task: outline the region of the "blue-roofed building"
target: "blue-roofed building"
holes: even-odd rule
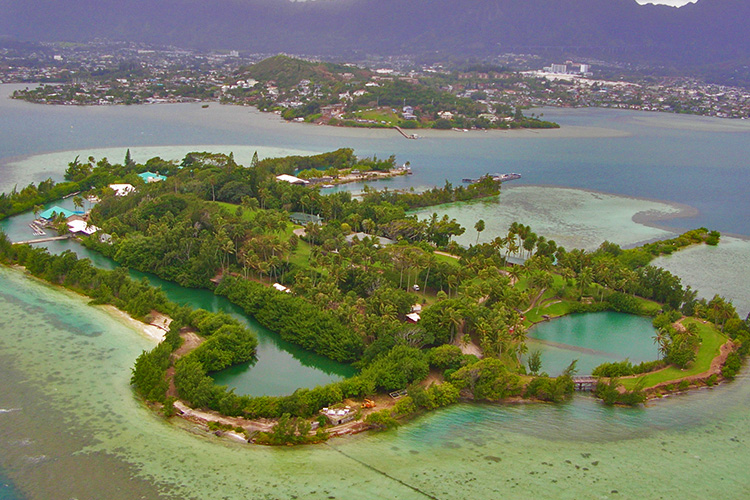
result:
[[[138,176],[142,178],[146,183],[165,181],[167,177],[159,174],[147,171],[148,172],[139,173]]]
[[[83,215],[85,212],[75,212],[58,206],[54,206],[40,213],[39,217],[46,220],[52,220],[56,218],[58,214],[62,214],[67,219],[75,215]]]

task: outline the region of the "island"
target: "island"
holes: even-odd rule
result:
[[[518,221],[488,243],[478,243],[486,224],[480,219],[469,229],[446,216],[417,217],[412,210],[448,203],[486,201],[501,196],[502,182],[489,174],[465,186],[448,183],[422,192],[365,189],[360,197],[343,190],[324,195],[317,179],[347,171],[391,171],[396,159],[359,158],[348,148],[319,155],[255,159],[247,167],[236,163],[232,155],[194,151],[179,162],[153,158],[140,165],[127,154],[121,164],[105,159],[71,160],[62,184],[48,180],[0,195],[0,217],[34,211],[34,232],[55,231],[115,260],[121,267],[106,271],[68,251],[56,256],[29,244],[13,244],[4,234],[0,238],[0,259],[7,264],[22,266],[32,275],[92,297],[94,304],[110,304],[165,332],[161,343],[136,359],[131,382],[141,399],[168,418],[185,418],[199,423],[208,431],[259,444],[299,444],[319,442],[336,435],[393,427],[422,413],[462,401],[509,403],[521,401],[565,403],[576,390],[592,390],[606,404],[639,405],[649,398],[733,379],[750,349],[750,326],[722,296],[706,301],[669,272],[649,264],[654,258],[694,245],[717,245],[722,235],[704,228],[628,250],[606,241],[594,252],[563,248]],[[281,338],[304,349],[353,366],[358,374],[345,380],[276,397],[241,394],[215,383],[211,374],[230,366],[254,361],[256,336],[231,316],[177,305],[149,283],[129,278],[129,267],[190,287],[205,288],[224,296]],[[652,318],[660,358],[634,365],[627,360],[602,364],[585,377],[577,377],[575,360],[556,377],[545,373],[538,351],[528,351],[527,334],[532,325],[568,314],[613,311]],[[468,231],[476,233],[476,244],[462,248],[451,239]],[[42,205],[73,196],[76,211]]]
[[[709,74],[659,75],[663,68],[644,74],[643,68],[627,70],[618,62],[601,60],[555,61],[528,54],[500,54],[484,60],[432,60],[428,63],[402,58],[387,60],[375,58],[329,61],[300,56],[247,54],[236,51],[213,52],[106,41],[89,44],[58,44],[21,48],[14,54],[0,54],[0,83],[31,83],[35,86],[15,91],[13,97],[32,103],[59,105],[128,105],[170,103],[199,103],[206,109],[213,103],[253,106],[262,111],[276,113],[286,120],[352,127],[400,128],[408,138],[414,136],[413,128],[472,130],[556,127],[541,114],[524,115],[524,109],[547,107],[595,107],[652,111],[745,119],[750,118],[750,92],[739,82],[718,82]]]

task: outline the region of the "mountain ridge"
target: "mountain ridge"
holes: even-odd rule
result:
[[[154,43],[205,49],[237,49],[255,52],[289,52],[303,54],[338,55],[355,53],[382,54],[417,54],[430,53],[480,57],[505,52],[544,52],[583,57],[606,57],[648,63],[686,65],[709,65],[729,62],[746,65],[750,60],[750,37],[743,36],[750,16],[750,3],[743,0],[703,0],[678,8],[659,5],[639,5],[633,0],[467,0],[459,3],[452,0],[339,0],[296,2],[265,0],[217,0],[209,4],[192,0],[165,0],[158,2],[127,0],[112,4],[90,0],[66,0],[63,7],[57,0],[0,0],[0,7],[6,14],[0,18],[0,34],[33,41],[89,41],[97,38]]]

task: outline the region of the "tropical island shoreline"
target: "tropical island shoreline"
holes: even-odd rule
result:
[[[217,437],[240,443],[248,444],[248,432],[238,432],[235,428],[240,427],[251,433],[272,431],[276,421],[272,419],[249,420],[241,417],[227,417],[217,412],[194,409],[177,399],[174,404],[176,410],[174,416],[188,423],[200,425],[206,433],[210,433]],[[715,387],[730,380],[721,377],[721,371],[729,354],[737,347],[729,340],[721,345],[720,353],[710,361],[710,369],[697,375],[691,375],[659,383],[653,386],[643,388],[646,396],[644,403],[654,402],[667,397],[688,393],[692,391]],[[139,334],[157,343],[164,341],[163,330],[159,327],[138,320],[127,313],[111,305],[104,305],[99,307],[108,314]],[[365,423],[361,418],[328,429],[328,438],[341,437],[379,429]],[[500,400],[489,402],[477,402],[470,399],[460,399],[458,403],[487,404],[491,405],[528,404],[544,404],[548,401],[514,397],[508,397]],[[389,405],[382,405],[387,400],[380,397],[378,401],[381,409],[395,407],[395,400]],[[163,407],[143,401],[154,411],[161,414]],[[425,415],[421,412],[417,414],[408,416],[407,421]],[[621,377],[620,381],[636,379],[639,375]],[[690,381],[689,385],[679,385],[684,380]],[[541,318],[535,324],[550,320]],[[714,380],[710,384],[706,382],[713,376]],[[25,272],[25,268],[14,266],[18,269]],[[667,368],[663,368],[651,373],[657,373]],[[602,381],[606,383],[610,380],[604,377]],[[552,317],[557,319],[566,315]],[[353,405],[360,402],[350,401]],[[65,287],[56,287],[66,291]],[[159,315],[161,320],[167,317]],[[78,298],[82,295],[74,293]]]
[[[721,234],[703,228],[628,250],[606,241],[595,251],[567,250],[516,222],[490,243],[477,243],[485,221],[475,223],[477,244],[462,248],[450,239],[467,229],[446,216],[421,220],[406,213],[411,208],[433,210],[445,203],[497,197],[501,183],[487,176],[466,187],[447,185],[420,193],[369,191],[358,201],[345,191],[326,195],[294,181],[290,173],[369,166],[377,170],[393,165],[393,159],[356,158],[348,148],[313,156],[254,160],[249,168],[236,164],[231,154],[189,153],[180,165],[155,158],[140,166],[127,153],[124,164],[70,162],[65,185],[47,182],[4,196],[4,215],[23,212],[33,193],[55,199],[54,195],[103,183],[96,206],[87,214],[86,233],[78,236],[85,246],[115,260],[122,266],[107,272],[68,251],[54,257],[42,249],[12,244],[4,235],[0,251],[4,261],[24,265],[30,274],[90,296],[96,304],[110,304],[166,333],[156,348],[137,357],[131,382],[140,396],[168,417],[183,412],[217,432],[234,430],[261,444],[303,444],[323,441],[345,423],[347,432],[390,427],[428,411],[462,401],[567,401],[575,390],[575,361],[558,377],[547,376],[533,352],[524,360],[526,333],[532,324],[573,313],[611,310],[653,317],[663,359],[632,366],[628,361],[598,366],[596,395],[609,404],[638,405],[648,398],[646,383],[626,381],[628,375],[666,378],[668,392],[719,382],[717,373],[684,381],[678,368],[688,368],[702,375],[726,343],[718,329],[728,326],[741,349],[750,331],[725,299],[699,300],[672,275],[648,264],[653,258],[698,244],[717,245]],[[257,340],[254,334],[227,314],[176,305],[159,289],[127,277],[127,266],[223,296],[283,339],[342,363],[354,363],[360,374],[340,381],[280,397],[238,395],[214,383],[211,373],[255,359]],[[72,227],[63,208],[42,211],[47,226],[63,232]],[[727,353],[720,375],[730,380],[742,364],[739,353]],[[473,344],[477,350],[468,355],[462,344]],[[76,195],[75,205],[84,205],[82,195]],[[214,410],[223,415],[210,423]],[[157,242],[162,250],[146,250]],[[162,334],[151,329],[154,341]]]
[[[194,409],[176,398],[173,403],[174,409],[171,415],[189,423],[200,425],[207,433],[236,442],[244,442],[255,443],[253,438],[258,432],[271,433],[277,423],[277,419],[250,419],[239,417],[229,417],[215,411]],[[673,379],[640,389],[646,394],[643,403],[694,390],[713,387],[729,380],[721,376],[722,368],[726,362],[728,355],[737,348],[730,339],[721,346],[720,352],[710,360],[710,369],[697,375],[687,375],[681,378]],[[168,325],[173,321],[169,317],[153,310],[149,313],[150,324],[139,320],[128,313],[110,304],[95,306],[131,330],[159,345],[164,339],[165,327],[160,325]],[[361,433],[366,431],[383,429],[379,426],[367,423],[363,417],[338,425],[326,428],[326,439]],[[458,402],[499,405],[512,404],[537,404],[550,402],[543,399],[512,396],[493,401],[475,401],[470,398],[459,398]],[[377,397],[379,411],[390,410],[396,406],[396,401],[389,401],[386,396]],[[32,278],[48,285],[50,283],[33,275],[23,266],[14,265],[12,267]],[[78,298],[85,298],[80,293],[70,290],[63,286],[52,284],[55,288]],[[152,410],[161,414],[166,410],[163,405],[143,401]],[[409,421],[424,414],[424,410],[413,414],[401,416],[400,421]],[[533,325],[572,313],[559,314],[531,322]],[[633,380],[640,376],[631,376],[614,379],[622,381]],[[436,381],[431,376],[422,383],[423,386]],[[599,382],[607,384],[612,380],[604,376]],[[359,404],[359,401],[351,400],[343,403]],[[656,374],[668,368],[662,368],[649,374]],[[626,392],[624,388],[618,387],[621,393]],[[189,354],[186,350],[182,355]],[[320,442],[316,440],[309,444]]]

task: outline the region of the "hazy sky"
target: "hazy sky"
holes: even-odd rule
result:
[[[643,4],[649,3],[656,4],[661,4],[675,6],[680,6],[684,5],[688,3],[694,3],[698,0],[636,0],[638,3]]]

